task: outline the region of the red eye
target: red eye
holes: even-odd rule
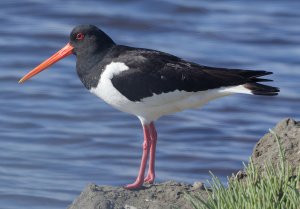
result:
[[[84,37],[85,36],[81,33],[78,33],[76,36],[77,41],[78,40],[82,40]]]

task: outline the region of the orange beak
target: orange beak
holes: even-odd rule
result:
[[[19,83],[23,83],[25,81],[44,70],[63,58],[72,54],[73,47],[68,43],[67,45],[50,57],[28,73],[22,78],[19,81]]]

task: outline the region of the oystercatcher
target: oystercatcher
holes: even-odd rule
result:
[[[279,91],[278,88],[261,84],[260,82],[273,81],[259,77],[271,74],[273,72],[261,71],[255,71],[236,69],[230,69],[211,67],[201,65],[187,61],[173,55],[159,51],[141,48],[136,48],[117,44],[103,31],[93,25],[79,25],[72,30],[69,43],[55,54],[28,73],[19,82],[21,83],[35,75],[66,56],[73,54],[77,57],[76,69],[79,77],[84,86],[92,93],[99,97],[118,110],[137,116],[141,122],[144,134],[143,152],[139,171],[135,182],[126,186],[125,188],[134,189],[141,187],[144,182],[153,183],[155,176],[155,155],[157,136],[154,121],[162,116],[190,108],[196,108],[201,106],[212,100],[237,93],[257,95],[272,96],[277,95]],[[143,178],[149,156],[149,167],[147,176]]]

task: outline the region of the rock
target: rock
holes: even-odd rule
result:
[[[187,194],[191,195],[200,193],[206,200],[207,194],[202,183],[197,182],[193,186],[188,184],[180,183],[172,181],[168,181],[163,183],[151,185],[138,190],[127,190],[121,187],[103,186],[99,186],[92,184],[87,186],[77,199],[67,209],[178,209],[176,208],[185,209],[189,209],[193,208],[190,202],[187,198]]]
[[[239,171],[238,171],[234,177],[234,179],[238,180],[239,181],[244,180],[247,176],[247,175],[246,171],[242,170],[241,170]]]
[[[295,120],[289,118],[283,120],[277,124],[273,131],[275,132],[279,139],[280,144],[284,151],[286,160],[291,167],[294,175],[295,173],[296,175],[297,169],[300,165],[300,122],[296,122]],[[253,155],[252,153],[252,158],[254,165],[258,168],[259,172],[263,172],[265,167],[265,163],[271,162],[275,165],[280,162],[280,158],[278,145],[275,139],[273,134],[267,133],[259,141],[254,148]]]
[[[197,189],[205,190],[205,184],[202,182],[194,182],[193,186],[193,190],[199,190]]]
[[[204,184],[200,182],[196,182],[192,185],[170,181],[162,183],[146,186],[141,189],[132,191],[120,187],[89,185],[84,190],[68,209],[178,209],[189,209],[193,208],[190,202],[187,198],[188,195],[197,196],[201,195],[204,201],[208,196]],[[285,158],[292,168],[295,176],[296,168],[300,166],[300,122],[297,122],[292,119],[285,119],[276,125],[276,126],[273,130],[279,138],[280,143],[285,153]],[[254,164],[260,172],[264,172],[264,163],[269,161],[275,164],[280,163],[280,158],[278,145],[274,137],[271,133],[267,133],[256,145],[253,152],[252,157]],[[246,171],[240,171],[231,179],[234,180],[244,181],[247,177]]]

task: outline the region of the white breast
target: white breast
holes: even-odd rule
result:
[[[113,85],[111,81],[114,75],[118,75],[120,73],[129,69],[130,68],[123,63],[119,62],[112,62],[108,65],[107,65],[102,74],[97,87],[96,88],[92,88],[90,89],[91,93],[92,93],[104,100],[105,102],[122,111],[124,111],[123,108],[125,106],[132,102],[129,100],[118,91]]]

